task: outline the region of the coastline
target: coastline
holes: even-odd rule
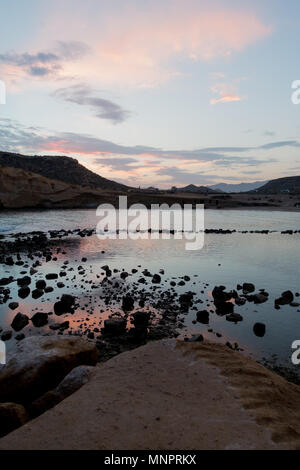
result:
[[[124,353],[101,366],[86,385],[46,413],[0,440],[0,450],[71,450],[137,450],[158,449],[169,450],[182,449],[186,450],[247,449],[300,449],[300,388],[277,376],[248,358],[217,344],[203,343],[184,343],[165,340],[148,344],[132,352]]]

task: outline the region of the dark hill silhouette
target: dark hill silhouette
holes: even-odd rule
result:
[[[126,186],[107,179],[89,170],[79,163],[76,159],[64,156],[27,156],[19,154],[4,152],[0,152],[0,167],[7,167],[20,169],[41,175],[47,178],[64,182],[69,184],[73,184],[96,189],[102,189],[116,191],[125,191],[130,189]]]

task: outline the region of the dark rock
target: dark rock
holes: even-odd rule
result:
[[[264,337],[266,332],[266,325],[262,323],[256,323],[254,326],[253,330],[256,336],[259,337]]]
[[[17,280],[17,283],[19,287],[28,287],[31,283],[31,278],[28,276],[22,278]]]
[[[199,311],[197,314],[197,321],[203,324],[209,324],[209,312],[206,310],[202,311]]]
[[[43,296],[44,295],[44,291],[43,290],[35,289],[36,290],[32,291],[32,297],[33,299],[37,299]]]
[[[31,292],[29,287],[23,287],[21,288],[20,288],[18,292],[18,296],[22,299],[23,299],[27,298],[30,294],[30,292]]]
[[[54,280],[58,279],[58,274],[52,273],[50,273],[46,275],[46,279],[49,280]]]
[[[239,314],[235,313],[231,313],[231,314],[226,316],[226,319],[227,321],[237,323],[243,321],[243,317]]]
[[[10,330],[6,331],[4,331],[1,336],[1,340],[4,342],[9,341],[12,337],[12,331]]]
[[[155,284],[160,284],[161,282],[161,276],[157,274],[155,274],[152,279],[152,283]]]
[[[46,282],[44,280],[40,280],[36,282],[36,289],[41,290],[45,290],[46,286]]]
[[[122,305],[122,309],[125,311],[129,311],[127,312],[134,310],[134,299],[130,295],[126,295],[128,296],[123,297]]]
[[[104,325],[103,333],[109,335],[116,336],[125,333],[127,324],[126,325],[126,320],[121,318],[110,318],[112,319],[105,320]]]
[[[9,308],[12,310],[16,310],[18,308],[19,304],[17,302],[13,302],[9,304]]]
[[[19,332],[23,329],[29,324],[29,320],[28,316],[21,313],[18,313],[13,320],[12,324],[11,325],[14,331]]]
[[[292,292],[290,291],[286,291],[281,294],[281,297],[275,300],[275,305],[278,306],[283,305],[287,305],[294,301],[294,296]]]
[[[255,291],[255,287],[254,284],[250,283],[244,283],[243,286],[243,293],[245,294],[249,294],[254,292]]]
[[[31,319],[32,322],[35,327],[40,328],[48,324],[48,314],[44,312],[37,312]]]
[[[0,438],[1,438],[10,433],[16,429],[24,425],[28,420],[28,416],[26,411],[24,407],[20,405],[13,403],[0,403]]]

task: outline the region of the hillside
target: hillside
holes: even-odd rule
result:
[[[99,190],[95,190],[65,183],[60,181],[51,180],[35,173],[28,172],[21,169],[0,167],[0,209],[46,208],[68,208],[97,207],[100,203],[114,200],[115,194]]]
[[[94,173],[83,166],[75,159],[63,156],[26,156],[18,154],[4,152],[0,152],[0,167],[8,167],[20,169],[41,175],[44,177],[60,181],[74,185],[79,185],[95,189],[101,189],[117,191],[123,191],[128,189],[126,186],[102,177]]]
[[[269,182],[267,181],[256,181],[258,182],[248,183],[230,184],[224,183],[220,183],[209,187],[212,189],[217,190],[228,193],[237,193],[246,192],[258,189],[267,183]]]
[[[287,192],[295,194],[300,194],[300,176],[293,176],[291,177],[286,177],[273,180],[269,182],[257,190],[255,191],[260,194],[277,194]]]

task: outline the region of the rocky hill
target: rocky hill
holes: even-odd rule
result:
[[[256,190],[257,193],[264,194],[278,194],[283,193],[300,194],[300,176],[294,176],[290,177],[286,177],[273,180],[269,182],[260,188]]]
[[[96,189],[87,188],[75,185],[71,185],[60,181],[49,179],[37,174],[15,168],[0,167],[0,209],[50,208],[72,208],[95,207],[104,202],[113,202],[116,197],[117,193]]]
[[[44,177],[64,182],[73,185],[78,185],[96,189],[101,189],[117,191],[125,191],[128,189],[126,186],[102,177],[94,173],[83,166],[75,159],[63,156],[26,156],[18,154],[4,152],[0,152],[0,167],[8,167],[20,169],[41,175]]]

